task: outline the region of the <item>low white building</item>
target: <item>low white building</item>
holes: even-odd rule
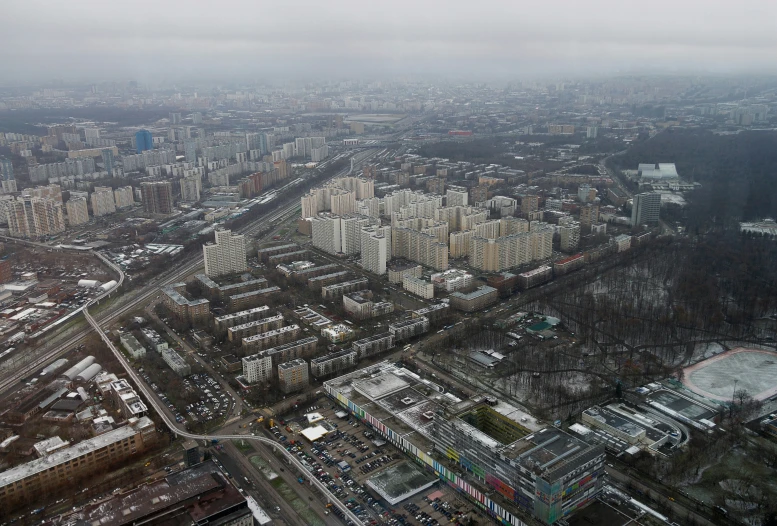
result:
[[[431,282],[411,276],[405,276],[403,279],[403,288],[409,292],[418,296],[424,299],[430,299],[434,298],[434,286]]]

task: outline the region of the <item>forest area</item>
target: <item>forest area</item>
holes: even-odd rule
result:
[[[699,129],[674,129],[670,128],[647,141],[636,142],[623,155],[612,157],[609,162],[611,167],[620,170],[636,169],[638,163],[674,162],[681,177],[686,180],[701,183],[702,187],[691,195],[688,211],[688,228],[706,230],[714,226],[723,226],[735,221],[757,220],[767,217],[777,217],[777,135],[774,131],[747,131],[735,134],[722,135]]]

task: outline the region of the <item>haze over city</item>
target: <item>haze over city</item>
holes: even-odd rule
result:
[[[7,0],[0,28],[0,525],[315,526],[777,526],[777,34],[774,2],[507,2],[249,2]]]
[[[777,35],[774,30],[777,8],[774,3],[750,0],[734,4],[717,0],[702,3],[662,0],[646,4],[612,1],[527,3],[488,0],[483,2],[402,1],[392,2],[296,2],[290,5],[234,0],[216,3],[139,0],[128,4],[85,1],[63,2],[10,0],[4,4],[4,16],[0,24],[0,56],[4,67],[3,84],[58,79],[91,81],[133,79],[145,82],[240,81],[253,80],[277,83],[289,79],[341,78],[354,75],[389,79],[405,75],[473,80],[500,80],[548,74],[584,76],[615,72],[772,73],[777,52]]]

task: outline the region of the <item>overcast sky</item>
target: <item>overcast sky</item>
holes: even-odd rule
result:
[[[407,73],[478,79],[515,78],[540,74],[581,75],[604,72],[689,71],[773,73],[777,68],[777,0],[655,0],[638,2],[633,0],[447,0],[298,0],[267,2],[260,0],[3,0],[0,21],[0,81],[73,80],[150,80],[181,81],[201,79],[267,79],[291,77],[395,76]]]

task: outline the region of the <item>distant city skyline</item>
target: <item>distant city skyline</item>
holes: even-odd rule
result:
[[[658,0],[645,7],[604,0],[583,3],[551,2],[538,5],[494,0],[469,4],[399,1],[388,4],[339,1],[322,6],[311,2],[297,3],[294,12],[241,0],[225,0],[215,9],[206,4],[136,0],[129,9],[84,0],[66,4],[32,1],[8,0],[0,26],[0,49],[6,82],[16,80],[30,82],[53,78],[90,81],[121,79],[166,80],[260,79],[264,77],[304,78],[371,75],[445,75],[455,78],[491,79],[566,73],[580,75],[619,72],[662,72],[767,73],[777,71],[772,58],[777,55],[777,36],[772,25],[777,16],[777,3],[742,1],[733,10],[729,2],[682,3]]]

